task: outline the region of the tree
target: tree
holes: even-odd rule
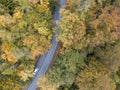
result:
[[[12,14],[13,14],[15,8],[19,5],[17,1],[15,0],[1,0],[0,3],[0,9],[1,9],[0,12],[1,13],[5,13],[7,10],[7,13]],[[3,8],[2,10],[1,8],[2,6]]]
[[[13,75],[15,72],[15,67],[14,66],[10,66],[10,67],[5,69],[2,73],[4,75]]]
[[[88,58],[88,65],[85,65],[78,75],[75,82],[76,84],[79,88],[79,90],[101,90],[99,89],[104,90],[114,90],[116,87],[114,81],[110,78],[110,74],[108,69],[100,62],[94,58],[90,58],[89,60]]]
[[[50,84],[48,78],[46,76],[42,76],[38,81],[37,84],[40,89],[41,90],[59,90],[56,88],[60,87],[55,85]]]
[[[58,41],[59,39],[62,43],[64,48],[65,47],[68,47],[81,40],[84,36],[86,32],[85,31],[85,27],[84,23],[80,17],[74,13],[72,13],[68,10],[66,10],[62,9],[60,13],[61,13],[62,17],[60,21],[58,23],[58,27],[60,31],[59,35],[58,36]]]
[[[21,82],[18,77],[15,76],[3,76],[3,75],[0,75],[0,80],[1,82],[0,82],[0,88],[1,90],[20,90],[24,88],[26,84],[24,83],[24,85],[23,84],[21,84]],[[23,82],[22,82],[23,83]]]
[[[86,36],[81,40],[74,44],[74,47],[77,49],[81,49],[81,47],[84,48],[90,46],[95,47],[101,44],[104,44],[110,42],[114,42],[114,41],[119,39],[120,38],[119,35],[120,37],[119,26],[120,22],[118,21],[120,20],[119,15],[120,9],[118,7],[108,6],[105,7],[101,9],[98,8],[97,12],[96,9],[93,13],[92,11],[93,14],[89,14],[92,16],[85,16],[90,18],[85,18],[88,19],[86,24],[87,26]],[[114,16],[114,20],[113,18]],[[98,14],[95,14],[96,13]]]
[[[101,60],[104,65],[105,63],[105,67],[106,65],[110,70],[114,72],[118,71],[118,70],[120,66],[120,54],[119,56],[120,52],[120,41],[117,41],[117,42],[110,44],[105,45],[107,46],[102,46],[95,48],[94,52],[96,57],[99,58],[101,59],[99,60]]]
[[[55,7],[59,5],[58,0],[49,0],[49,6],[51,11],[53,12],[55,8]]]
[[[76,75],[79,70],[80,66],[84,63],[84,59],[86,58],[86,53],[84,51],[79,53],[80,52],[75,51],[71,51],[71,52],[66,53],[61,56],[56,57],[56,61],[55,66],[54,65],[48,73],[47,73],[46,77],[48,78],[50,86],[51,85],[59,86],[64,85],[70,87],[73,83],[76,77]]]
[[[0,89],[3,90],[21,90],[22,88],[22,86],[26,85],[31,79],[33,76],[33,74],[35,62],[36,57],[45,53],[51,46],[51,41],[54,31],[52,28],[53,23],[52,18],[52,13],[50,10],[51,7],[49,6],[51,2],[52,1],[46,0],[1,0],[0,3],[0,77]],[[7,85],[11,85],[9,89]],[[25,84],[23,85],[21,85],[21,83]],[[4,78],[6,79],[1,79]]]
[[[21,60],[21,64],[17,67],[16,73],[20,78],[21,80],[25,82],[26,81],[27,81],[33,77],[34,65],[35,64],[33,60],[29,59],[30,58],[23,57],[22,59],[24,60]]]
[[[108,42],[113,42],[118,39],[120,38],[119,31],[119,14],[120,10],[119,7],[116,7],[112,6],[112,3],[114,3],[110,0],[105,0],[107,1],[101,0],[90,0],[92,1],[84,0],[86,1],[81,0],[77,0],[76,2],[69,0],[68,3],[68,5],[62,10],[61,11],[61,19],[58,23],[58,27],[60,31],[60,33],[58,36],[58,41],[59,39],[62,43],[62,49],[65,48],[69,48],[71,45],[74,49],[78,49],[80,50],[87,47],[93,47],[97,46],[101,44],[104,44]],[[81,2],[82,4],[82,5],[80,4]],[[114,21],[113,19],[114,16]]]
[[[103,7],[108,5],[112,5],[114,1],[115,2],[115,0],[113,1],[114,0],[77,0],[75,1],[71,0],[67,0],[67,9],[71,10],[73,12],[85,13],[92,9],[93,9],[99,6],[99,7]]]

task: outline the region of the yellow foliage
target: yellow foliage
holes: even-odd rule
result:
[[[41,5],[48,6],[49,4],[49,0],[39,0],[39,2]]]
[[[19,19],[23,17],[23,13],[16,9],[13,15],[13,18],[16,19],[14,20]]]
[[[31,48],[30,53],[33,57],[35,57],[42,54],[46,52],[49,47],[50,49],[51,44],[48,38],[45,36],[35,35],[37,36],[34,35],[33,35],[26,37],[23,41],[24,45],[26,45],[26,46]]]
[[[31,65],[30,67],[26,67],[26,66],[22,64],[20,65],[19,66],[17,70],[17,75],[21,77],[21,80],[25,81],[30,79],[29,78],[29,77],[33,77],[33,67],[35,66]]]
[[[39,0],[28,0],[29,2],[34,4],[38,3]]]
[[[28,24],[24,21],[22,21],[18,23],[18,25],[21,29],[22,28]]]
[[[45,27],[40,27],[39,29],[38,27],[38,32],[42,35],[46,35],[50,34],[49,29]]]
[[[39,86],[41,90],[58,90],[56,89],[60,86],[51,85],[48,83],[48,79],[44,76],[42,76],[39,80],[37,84],[38,84],[38,88]]]
[[[29,80],[29,77],[33,77],[34,76],[30,73],[26,73],[26,72],[22,70],[23,71],[20,71],[18,76],[20,76],[23,81]]]
[[[5,60],[7,59],[7,55],[6,54],[2,54],[1,57],[4,61]]]
[[[49,9],[48,5],[43,5],[37,4],[37,7],[35,7],[39,10],[42,10],[47,12],[48,10],[48,13],[50,9]]]
[[[3,60],[8,60],[10,62],[15,62],[16,60],[14,56],[9,54],[2,54],[1,57]]]
[[[33,25],[36,30],[39,26],[39,24],[38,23],[34,23],[34,25]]]
[[[14,56],[12,55],[7,55],[7,60],[10,62],[15,62],[16,61]]]
[[[60,14],[61,12],[62,16],[61,20],[57,22],[59,27],[58,28],[60,29],[60,33],[58,37],[58,41],[59,40],[63,43],[63,47],[67,47],[72,45],[81,40],[86,33],[85,29],[86,29],[84,22],[79,16],[80,15],[78,15],[74,13],[72,13],[68,10],[61,9]]]

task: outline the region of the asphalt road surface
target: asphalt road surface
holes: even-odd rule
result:
[[[56,41],[56,34],[59,32],[57,31],[54,35],[52,39],[52,47],[49,49],[47,53],[46,53],[42,56],[41,56],[36,65],[36,68],[38,68],[38,70],[35,75],[33,79],[32,80],[32,81],[29,86],[28,86],[26,90],[36,90],[37,86],[37,82],[40,77],[45,74],[49,67],[51,63],[55,52],[58,44],[58,41]],[[64,6],[66,2],[66,0],[59,0],[60,6],[56,7],[53,14],[53,18],[55,21],[60,19],[60,15],[59,12],[60,8]],[[58,25],[54,24],[54,28],[55,27]]]

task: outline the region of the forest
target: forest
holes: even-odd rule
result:
[[[48,51],[48,49],[52,46],[51,41],[53,35],[56,30],[59,30],[59,35],[57,35],[57,39],[59,42],[57,50],[49,69],[38,81],[37,85],[38,85],[39,90],[120,90],[120,0],[66,0],[66,5],[60,9],[61,19],[55,22],[53,19],[53,14],[55,7],[59,6],[58,0],[0,0],[0,90],[23,90],[31,81],[35,74],[33,74],[38,57],[39,57]],[[53,27],[54,23],[58,24],[56,28]]]
[[[57,36],[57,40],[59,40],[59,44],[53,64],[47,73],[43,77],[39,79],[38,84],[40,90],[120,90],[120,0],[67,0],[65,7],[63,7],[60,11],[61,16],[62,16],[60,20],[56,22],[60,31],[59,35]]]
[[[26,87],[33,77],[34,76],[33,73],[35,66],[36,61],[38,57],[48,51],[48,50],[51,46],[51,39],[55,31],[56,30],[52,28],[52,26],[54,22],[52,18],[52,15],[54,7],[58,4],[57,3],[55,0],[9,0],[0,0],[0,90],[21,90]]]

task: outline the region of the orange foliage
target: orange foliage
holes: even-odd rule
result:
[[[30,52],[33,57],[39,56],[41,53],[40,51],[36,49],[37,50],[33,50]]]
[[[9,44],[6,43],[2,44],[1,49],[1,50],[4,54],[1,55],[1,58],[4,60],[8,60],[10,62],[15,62],[16,60],[14,55],[10,54],[11,52],[11,46]]]
[[[16,61],[14,56],[9,54],[8,55],[6,54],[2,54],[1,57],[3,60],[8,60],[10,62],[15,62]]]
[[[10,52],[10,47],[7,43],[3,43],[5,44],[2,44],[1,49],[1,51],[6,53],[6,54]]]

